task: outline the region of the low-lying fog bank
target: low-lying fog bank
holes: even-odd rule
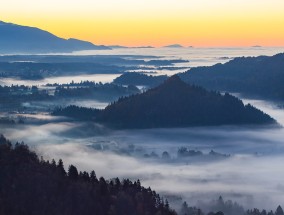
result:
[[[75,82],[86,81],[92,81],[104,83],[108,83],[112,82],[115,78],[119,77],[122,74],[100,74],[82,75],[83,74],[76,76],[64,76],[56,77],[58,76],[53,77],[49,77],[42,80],[43,79],[35,80],[24,80],[12,78],[1,78],[0,83],[0,84],[4,86],[19,85],[36,86],[48,84],[54,84],[58,83],[63,84],[67,84],[73,81]]]
[[[39,117],[41,123],[35,120],[25,124],[1,128],[1,133],[14,142],[23,141],[33,148],[46,159],[57,159],[62,158],[66,168],[71,163],[75,165],[81,170],[95,170],[98,176],[103,176],[107,178],[117,177],[124,178],[140,179],[143,186],[149,186],[158,192],[167,195],[176,195],[187,201],[191,206],[197,204],[198,200],[208,201],[217,198],[221,195],[226,199],[232,199],[248,208],[259,207],[257,208],[275,209],[277,205],[284,203],[283,165],[284,161],[284,128],[226,127],[186,128],[170,129],[128,130],[114,131],[93,123],[74,122],[69,119],[43,115],[43,116],[32,115],[28,117]],[[268,103],[260,101],[250,101],[254,105],[268,113],[282,124],[284,117],[283,110],[275,108]],[[184,156],[177,152],[183,147],[187,150]],[[218,154],[209,155],[211,149]],[[162,156],[164,152],[168,152],[168,156]]]

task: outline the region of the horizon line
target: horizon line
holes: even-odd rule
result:
[[[173,49],[178,48],[284,48],[284,44],[282,45],[261,45],[260,43],[256,43],[251,45],[204,45],[196,45],[192,44],[188,45],[184,45],[184,43],[175,42],[171,43],[167,43],[163,45],[154,45],[150,44],[142,45],[138,44],[129,46],[130,45],[125,45],[122,43],[115,44],[107,43],[94,42],[87,39],[82,39],[75,36],[75,37],[70,36],[66,37],[59,36],[59,35],[47,29],[32,25],[28,25],[18,24],[10,21],[6,21],[0,20],[0,23],[10,24],[13,25],[25,27],[34,28],[38,29],[42,31],[45,31],[57,37],[68,40],[69,39],[76,39],[84,41],[89,42],[95,45],[108,46],[106,47],[115,46],[122,46],[121,49],[126,48],[169,48]],[[173,45],[179,45],[182,47],[166,47]]]

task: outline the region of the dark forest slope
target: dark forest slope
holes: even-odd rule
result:
[[[70,165],[66,173],[61,159],[57,164],[54,160],[50,162],[41,159],[25,145],[16,143],[15,147],[0,134],[0,214],[3,215],[97,215],[113,215],[117,214],[130,215],[136,214],[139,215],[154,214],[172,215],[177,214],[170,209],[168,204],[162,200],[156,192],[141,186],[139,180],[134,182],[127,179],[120,181],[119,178],[107,181],[102,177],[98,179],[94,171],[90,173],[84,172],[78,172],[77,167]]]
[[[267,99],[284,100],[284,54],[278,54],[271,57],[264,56],[254,57],[246,57],[236,58],[224,64],[218,64],[208,67],[201,67],[193,68],[187,72],[180,74],[181,79],[188,83],[202,86],[208,89],[223,91],[238,92],[248,96],[252,96]]]

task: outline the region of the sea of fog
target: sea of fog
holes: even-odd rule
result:
[[[280,127],[255,127],[247,126],[237,127],[231,126],[188,128],[125,130],[114,131],[94,123],[75,122],[69,118],[51,116],[46,113],[38,113],[23,116],[27,118],[25,124],[1,128],[1,133],[14,142],[23,141],[29,145],[46,159],[57,159],[62,158],[67,169],[70,164],[76,165],[81,171],[94,169],[98,177],[103,176],[107,178],[119,177],[123,178],[140,179],[143,186],[150,187],[165,196],[174,196],[178,199],[186,200],[190,206],[196,205],[199,200],[206,201],[217,198],[221,195],[226,199],[231,199],[241,204],[246,208],[256,207],[274,210],[281,203],[284,207],[284,129]],[[190,60],[187,66],[211,65],[220,62],[225,62],[234,57],[241,56],[273,55],[284,50],[280,48],[251,48],[211,49],[186,48],[182,49],[121,49],[106,51],[95,51],[77,52],[73,54],[136,54],[186,59]],[[190,160],[179,160],[177,154],[179,147],[186,147],[192,150],[199,150],[206,154],[212,150],[230,156],[218,159],[199,157]],[[280,124],[284,125],[284,111],[275,104],[265,101],[244,99],[244,103],[250,103],[274,117]],[[86,100],[82,103],[74,100],[74,104],[88,106],[103,107],[108,104]],[[170,156],[167,160],[160,158],[164,151],[168,152]],[[170,202],[174,205],[179,203],[174,201],[169,197]],[[144,155],[156,155],[150,158]],[[74,77],[70,77],[71,82]]]
[[[219,63],[223,63],[228,61],[233,58],[238,57],[243,57],[264,55],[271,56],[283,52],[284,52],[284,47],[240,47],[224,48],[220,47],[212,48],[191,48],[125,48],[109,50],[99,50],[79,51],[73,52],[72,55],[141,55],[141,58],[135,58],[137,59],[152,60],[148,57],[143,59],[143,56],[148,56],[163,57],[163,59],[180,59],[189,60],[189,63],[179,63],[175,66],[186,67],[209,66]],[[158,71],[156,72],[164,74],[164,71]],[[166,72],[167,74],[170,72]]]
[[[73,81],[76,83],[83,81],[92,81],[96,82],[107,83],[111,82],[116,78],[120,76],[122,74],[92,74],[90,75],[85,75],[69,76],[53,77],[49,77],[42,80],[26,80],[10,78],[1,78],[0,81],[0,85],[4,85],[8,86],[15,85],[20,85],[37,86],[49,84],[68,84],[72,82]]]
[[[264,55],[269,56],[284,52],[284,47],[236,47],[234,48],[126,48],[107,50],[97,50],[79,51],[71,53],[57,53],[51,55],[77,55],[81,56],[92,55],[117,55],[132,59],[139,59],[147,61],[152,60],[157,60],[157,58],[170,60],[177,59],[187,60],[190,62],[182,63],[177,63],[173,65],[177,69],[168,69],[164,68],[163,70],[155,69],[148,69],[146,72],[150,72],[154,75],[166,75],[170,76],[180,72],[184,72],[193,67],[202,66],[210,66],[219,63],[224,63],[236,57],[243,57]],[[30,85],[41,85],[49,83],[53,84],[56,83],[69,83],[73,81],[76,82],[89,80],[90,81],[100,82],[104,83],[112,81],[121,74],[89,74],[87,75],[56,77],[51,77],[40,80],[19,80],[11,78],[2,78],[0,81],[1,85],[23,84]],[[125,71],[136,72],[145,72],[143,69],[129,70]]]

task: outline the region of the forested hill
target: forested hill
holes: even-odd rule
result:
[[[123,74],[115,79],[114,80],[113,82],[116,84],[125,85],[134,85],[139,86],[153,87],[158,86],[158,85],[163,83],[168,77],[169,76],[163,75],[156,76],[150,75],[134,72],[127,72]]]
[[[19,144],[13,145],[0,134],[0,214],[3,215],[121,215],[131,215],[135,214],[139,215],[150,214],[175,215],[176,213],[170,209],[167,201],[164,202],[157,193],[149,188],[142,187],[139,180],[133,182],[127,179],[120,181],[118,178],[108,181],[101,177],[98,179],[94,171],[90,173],[84,172],[79,172],[75,166],[71,165],[66,173],[61,159],[56,163],[53,159],[51,162],[40,159],[34,152],[30,151],[27,145]]]
[[[224,64],[218,64],[208,67],[201,67],[193,68],[187,72],[180,74],[181,79],[188,83],[202,86],[208,89],[223,91],[238,92],[248,96],[252,96],[262,98],[273,100],[284,100],[284,53],[278,54],[271,57],[264,56],[254,57],[244,57],[236,58]]]
[[[228,94],[222,95],[216,92],[210,92],[200,87],[189,85],[184,82],[176,75],[171,77],[158,87],[151,89],[143,93],[122,98],[108,106],[103,110],[95,112],[93,118],[97,121],[115,128],[145,128],[168,127],[208,126],[215,125],[232,125],[255,124],[271,124],[277,122],[268,115],[250,105],[244,105],[241,100]],[[68,111],[68,117],[73,111],[67,108],[55,111],[54,115],[66,115],[65,112]],[[74,117],[79,116],[78,111],[85,112],[74,107]]]

